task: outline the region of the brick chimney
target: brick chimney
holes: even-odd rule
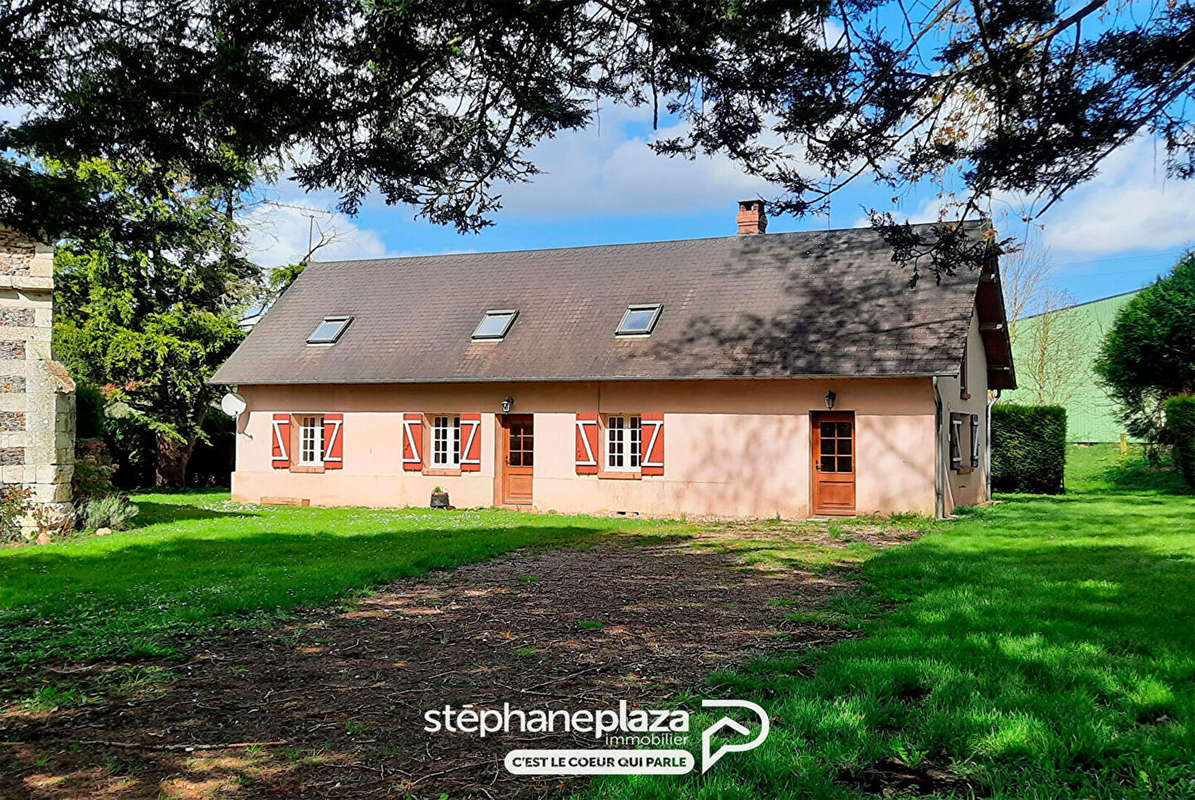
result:
[[[767,220],[764,201],[755,199],[739,201],[737,220],[739,234],[760,234],[766,232]]]

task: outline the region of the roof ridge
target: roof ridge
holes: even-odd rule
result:
[[[582,245],[478,251],[464,251],[392,256],[363,259],[342,259],[322,261],[309,261],[308,265],[352,264],[378,262],[404,261],[455,256],[487,256],[497,254],[510,255],[526,253],[544,253],[615,247],[632,247],[736,239],[769,238],[787,236],[806,236],[863,232],[874,232],[872,228],[864,226],[818,229],[799,231],[788,231],[757,234],[731,234],[727,235],[632,242],[616,242]],[[958,222],[954,221],[911,223],[914,228]]]

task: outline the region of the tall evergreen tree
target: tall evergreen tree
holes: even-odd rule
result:
[[[110,408],[123,411],[119,425],[145,434],[148,452],[131,454],[150,462],[156,486],[183,486],[189,459],[216,392],[204,383],[244,337],[238,323],[243,304],[252,298],[259,271],[241,256],[241,230],[232,212],[233,191],[192,188],[191,182],[176,174],[165,173],[166,182],[147,195],[138,189],[148,170],[89,159],[74,166],[51,164],[47,174],[69,177],[118,210],[114,225],[104,231],[63,241],[55,257],[55,352],[77,379],[100,387]]]

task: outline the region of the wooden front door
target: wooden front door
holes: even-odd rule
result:
[[[855,513],[855,499],[856,453],[854,443],[854,412],[811,412],[812,437],[813,511],[815,515],[850,515]]]
[[[533,444],[533,415],[525,415],[505,415],[500,417],[502,429],[501,444],[501,470],[500,486],[502,497],[502,503],[510,505],[531,505],[534,467]]]

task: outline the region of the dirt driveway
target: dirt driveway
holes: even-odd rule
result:
[[[513,747],[570,747],[568,738],[490,737],[424,733],[423,712],[446,704],[570,709],[674,700],[685,691],[702,691],[711,672],[769,651],[797,651],[826,644],[853,634],[830,626],[785,621],[792,608],[815,608],[852,584],[850,569],[804,569],[776,561],[751,566],[752,556],[724,530],[690,540],[646,547],[599,546],[590,549],[524,553],[391,584],[350,607],[309,612],[287,627],[244,631],[191,648],[187,659],[134,664],[96,663],[44,670],[38,678],[76,686],[93,695],[82,705],[43,713],[12,709],[0,716],[0,796],[6,798],[407,797],[539,795],[564,786],[558,779],[514,778],[502,768],[502,756]],[[849,564],[849,547],[811,528],[796,534],[813,546],[839,548]],[[883,546],[912,538],[909,530],[866,534],[869,544]]]

